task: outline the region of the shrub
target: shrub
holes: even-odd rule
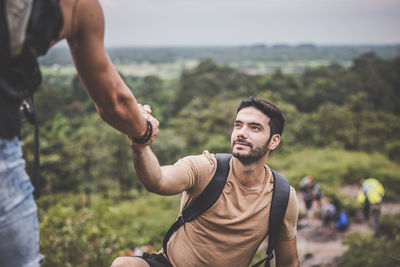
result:
[[[380,233],[382,234],[379,238],[372,235],[367,235],[353,232],[347,235],[343,243],[349,246],[348,250],[339,258],[339,266],[348,267],[356,267],[361,266],[365,267],[382,266],[398,266],[400,263],[400,259],[398,255],[400,255],[400,227],[398,223],[400,217],[400,213],[395,215],[386,215],[381,218],[381,224]]]
[[[123,255],[133,255],[135,248],[145,247],[150,250],[157,250],[161,248],[161,243],[164,235],[176,217],[180,199],[176,197],[163,197],[145,192],[133,200],[116,201],[111,199],[105,200],[96,195],[92,197],[91,206],[87,207],[83,195],[64,194],[60,196],[47,196],[39,200],[38,204],[39,210],[41,244],[41,253],[46,256],[42,266],[109,266],[115,257]],[[56,204],[50,205],[51,200]]]
[[[273,154],[270,159],[270,166],[283,173],[290,181],[293,186],[297,187],[301,179],[307,175],[313,175],[316,180],[324,191],[330,194],[337,193],[340,186],[347,184],[359,184],[364,179],[371,177],[376,177],[383,185],[386,191],[385,196],[386,199],[394,199],[400,192],[400,166],[383,155],[378,153],[355,152],[351,152],[343,150],[324,148],[326,149],[307,149],[289,154]]]
[[[398,214],[393,214],[382,216],[380,223],[379,234],[389,239],[400,239],[400,213],[396,213]]]

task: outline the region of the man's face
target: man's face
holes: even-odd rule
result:
[[[240,160],[244,164],[250,164],[262,158],[268,151],[268,142],[270,135],[269,117],[254,107],[246,107],[239,111],[236,117],[231,137],[231,141],[232,155]]]

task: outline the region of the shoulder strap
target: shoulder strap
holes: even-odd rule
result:
[[[265,260],[265,267],[270,267],[270,261],[274,257],[273,251],[275,247],[280,231],[281,226],[285,215],[289,199],[290,191],[290,185],[287,179],[278,173],[271,169],[272,173],[274,177],[274,185],[271,205],[269,219],[269,237],[267,251],[267,257],[253,265],[252,267],[256,267],[261,265]]]
[[[229,172],[229,163],[231,158],[231,154],[216,154],[217,166],[216,171],[213,177],[207,186],[199,196],[182,211],[182,215],[178,217],[177,221],[170,227],[163,241],[163,249],[166,256],[168,259],[167,250],[167,244],[169,240],[173,233],[177,231],[185,222],[189,222],[196,218],[211,207],[218,199],[225,185]]]
[[[9,41],[10,35],[8,30],[8,26],[6,8],[6,1],[2,0],[0,2],[0,71],[3,66],[1,65],[5,62],[10,58],[10,50]]]

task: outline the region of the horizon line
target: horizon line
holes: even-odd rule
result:
[[[290,47],[294,48],[299,47],[306,46],[318,48],[319,47],[393,47],[400,46],[400,41],[398,42],[376,43],[339,43],[335,44],[323,43],[306,42],[292,43],[287,42],[267,43],[258,42],[243,44],[178,44],[158,44],[160,45],[152,44],[135,44],[113,45],[105,45],[105,49],[126,48],[190,48],[242,48],[263,47],[267,48],[282,47]],[[64,41],[60,41],[62,42],[57,43],[53,48],[67,47],[67,43]]]

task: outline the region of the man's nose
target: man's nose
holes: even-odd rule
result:
[[[248,128],[246,127],[242,127],[242,128],[238,130],[237,136],[240,137],[242,137],[246,139],[248,138]]]

